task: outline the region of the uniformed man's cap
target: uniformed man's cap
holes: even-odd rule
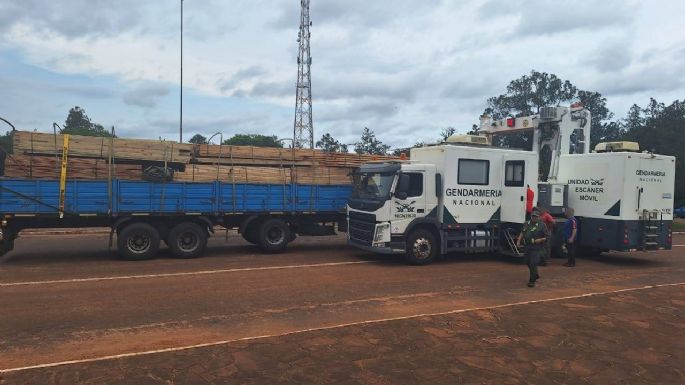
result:
[[[538,209],[535,209],[531,212],[531,216],[539,217],[540,215],[540,211]]]

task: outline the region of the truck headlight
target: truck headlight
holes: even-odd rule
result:
[[[386,223],[383,224],[380,224],[376,225],[375,233],[374,238],[374,242],[383,242],[385,238],[389,238],[390,226],[390,224]]]

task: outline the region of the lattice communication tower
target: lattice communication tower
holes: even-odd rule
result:
[[[301,0],[301,10],[300,27],[298,35],[299,50],[297,59],[298,65],[298,69],[296,93],[296,104],[294,126],[293,144],[295,148],[314,148],[314,139],[312,109],[311,74],[311,68],[312,60],[310,54],[310,39],[311,35],[310,30],[311,25],[309,8],[310,0]]]

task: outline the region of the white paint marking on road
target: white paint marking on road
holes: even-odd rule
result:
[[[209,347],[238,342],[280,337],[316,331],[322,331],[347,327],[419,318],[457,314],[477,311],[498,309],[532,304],[543,303],[605,295],[637,291],[664,287],[685,286],[685,282],[678,283],[660,284],[601,292],[597,292],[568,296],[536,300],[525,301],[482,307],[459,309],[443,312],[417,314],[413,315],[363,321],[305,329],[270,335],[253,336],[229,340],[217,341],[206,343],[138,352],[134,352],[90,358],[50,363],[4,369],[0,369],[0,374],[34,369],[38,369],[75,364],[104,361],[138,356],[180,351],[198,348]]]
[[[347,262],[337,262],[313,264],[274,266],[245,268],[224,269],[214,270],[207,270],[191,272],[166,273],[123,276],[99,277],[68,279],[60,280],[32,281],[16,282],[4,283],[0,283],[0,287],[24,286],[77,283],[117,280],[151,278],[160,278],[186,276],[244,272],[254,271],[277,270],[323,267],[338,266],[373,263],[376,261],[349,261]]]
[[[672,245],[672,247],[685,247],[685,245]]]

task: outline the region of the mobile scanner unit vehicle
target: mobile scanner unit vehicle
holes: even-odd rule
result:
[[[542,205],[559,218],[567,207],[574,207],[579,223],[578,244],[583,251],[595,253],[610,250],[648,250],[670,248],[675,162],[673,157],[638,152],[633,145],[622,143],[598,146],[595,153],[590,153],[590,113],[581,106],[576,105],[569,107],[545,107],[536,115],[494,121],[488,117],[481,117],[481,136],[457,135],[438,145],[411,149],[410,160],[364,164],[356,173],[354,186],[347,208],[349,244],[372,252],[400,254],[411,264],[428,264],[439,255],[454,252],[497,252],[521,255],[513,240],[526,220],[526,193],[528,186],[536,192],[534,204]],[[498,148],[490,145],[496,136],[531,131],[532,151]],[[562,240],[555,236],[558,246]]]

